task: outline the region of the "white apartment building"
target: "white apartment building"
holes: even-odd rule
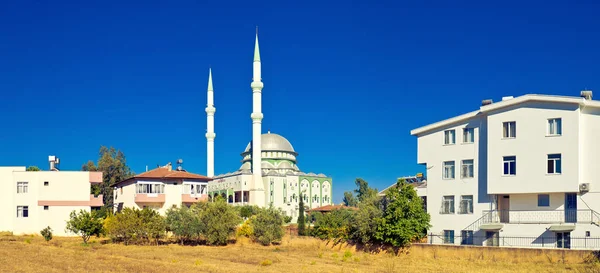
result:
[[[429,232],[439,236],[430,236],[431,242],[499,246],[575,248],[600,247],[600,154],[600,102],[592,100],[592,91],[581,91],[581,97],[568,97],[532,94],[518,97],[504,97],[501,102],[484,101],[478,110],[412,130],[410,134],[418,137],[418,163],[427,166],[427,204],[432,226]]]
[[[164,215],[169,208],[183,205],[190,206],[197,202],[208,200],[208,183],[211,179],[205,176],[187,172],[179,167],[173,171],[171,163],[140,174],[112,185],[115,211],[120,211],[125,207],[129,207],[141,209],[145,207],[153,208]]]
[[[3,189],[0,193],[0,231],[9,231],[16,235],[25,234],[38,234],[43,229],[50,226],[55,236],[69,236],[76,235],[65,231],[66,224],[72,211],[88,210],[103,206],[103,195],[95,196],[90,194],[90,184],[102,183],[102,172],[70,171],[59,171],[58,166],[59,159],[54,156],[49,156],[50,171],[26,171],[26,167],[22,166],[16,167],[0,167],[0,184]]]

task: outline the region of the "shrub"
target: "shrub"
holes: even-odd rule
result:
[[[125,244],[136,243],[147,243],[153,240],[158,244],[158,240],[164,236],[166,228],[164,218],[157,212],[149,208],[145,208],[141,210],[133,208],[126,208],[115,215],[110,215],[105,219],[104,224],[105,233],[115,242],[124,242]]]
[[[236,228],[241,221],[240,217],[233,206],[228,205],[225,201],[217,198],[215,202],[207,203],[199,210],[199,218],[203,225],[201,233],[205,238],[208,245],[225,245],[229,239],[235,234]]]
[[[258,206],[252,205],[245,205],[240,207],[239,208],[239,212],[240,216],[244,219],[247,219],[257,214],[258,213],[260,208]]]
[[[199,215],[197,211],[199,208],[195,205],[190,209],[185,206],[177,207],[169,209],[166,213],[166,225],[167,229],[173,233],[179,240],[182,245],[186,240],[190,240],[195,237],[199,236],[202,229],[201,223],[199,219]]]
[[[283,214],[281,210],[275,209],[272,205],[268,208],[264,209],[260,209],[257,215],[251,219],[250,223],[251,223],[253,231],[252,239],[266,246],[274,242],[280,242],[284,234],[283,227],[282,229],[283,221]]]
[[[45,241],[49,241],[52,240],[53,236],[52,233],[52,229],[48,226],[40,231],[41,235],[44,237]]]
[[[311,232],[313,236],[317,237],[321,239],[332,239],[347,240],[349,237],[350,227],[349,229],[352,218],[352,211],[345,209],[337,209],[325,214],[316,213],[318,214],[314,216],[316,220],[313,228]]]
[[[284,216],[284,223],[288,224],[291,223],[292,219],[292,217],[290,216]]]
[[[242,236],[250,238],[251,237],[254,235],[253,227],[251,223],[251,221],[250,219],[245,221],[244,222],[238,230],[237,232],[237,236]]]
[[[89,211],[81,210],[77,213],[76,211],[71,211],[70,218],[67,222],[66,230],[77,234],[82,237],[84,244],[87,244],[89,238],[93,235],[99,236],[103,230],[103,224],[102,219],[98,218],[95,211],[87,212]]]

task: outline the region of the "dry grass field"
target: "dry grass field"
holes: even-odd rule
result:
[[[0,272],[564,272],[600,272],[600,265],[585,263],[585,258],[590,252],[568,251],[515,250],[474,247],[470,248],[413,245],[409,252],[396,255],[384,253],[373,254],[357,251],[352,247],[341,245],[333,246],[313,238],[285,237],[281,245],[265,247],[252,243],[246,239],[239,240],[234,244],[222,247],[166,245],[156,246],[129,246],[105,243],[104,239],[97,239],[87,246],[82,245],[80,238],[56,238],[46,243],[41,236],[22,236],[0,235]]]

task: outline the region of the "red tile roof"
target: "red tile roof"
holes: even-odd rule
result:
[[[196,179],[200,180],[209,181],[213,179],[202,175],[191,173],[184,171],[180,171],[169,169],[171,168],[167,166],[163,166],[140,174],[130,178],[113,184],[112,186],[115,186],[121,183],[134,179],[140,178],[159,179]]]
[[[307,212],[315,211],[322,212],[328,212],[339,209],[348,209],[355,210],[359,209],[355,207],[351,207],[343,205],[328,205],[320,207],[319,207],[307,210]]]

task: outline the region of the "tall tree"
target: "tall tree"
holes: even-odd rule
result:
[[[103,182],[99,185],[95,185],[91,187],[91,193],[96,194],[103,194],[104,207],[110,210],[113,208],[113,191],[110,186],[115,183],[129,178],[135,175],[130,169],[126,162],[125,156],[123,152],[112,147],[100,146],[99,157],[97,165],[91,160],[82,166],[82,171],[99,171],[103,172]]]
[[[357,178],[355,182],[357,188],[355,191],[359,202],[362,202],[376,197],[378,193],[376,189],[372,188],[369,187],[368,182],[364,180],[361,178]]]
[[[300,195],[299,210],[299,214],[297,222],[298,226],[298,235],[302,236],[306,235],[305,232],[305,224],[304,205],[304,201],[303,201],[305,193],[304,195],[303,191]]]
[[[27,167],[26,171],[40,171],[40,168],[36,166],[31,166]]]
[[[358,201],[355,196],[354,196],[352,191],[347,191],[345,192],[344,193],[344,197],[343,201],[346,206],[356,207],[358,205]]]

